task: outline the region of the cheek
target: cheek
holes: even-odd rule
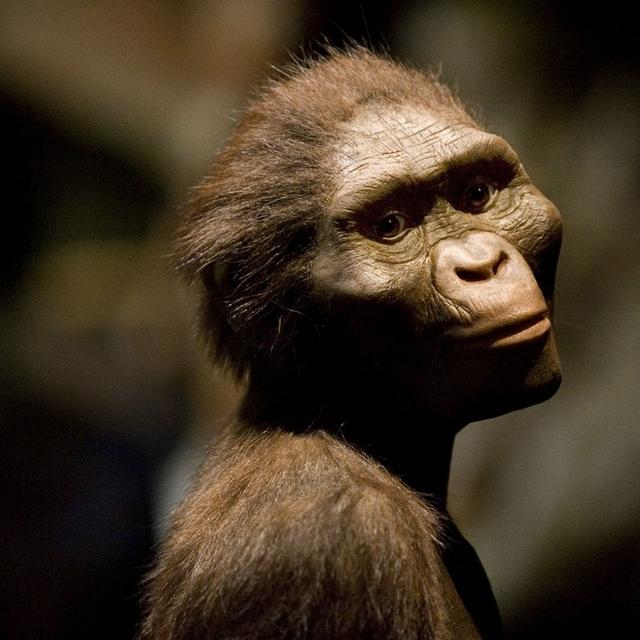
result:
[[[316,295],[327,299],[336,297],[371,302],[397,301],[420,296],[424,297],[430,277],[423,230],[419,228],[411,231],[401,242],[390,245],[375,242],[354,234],[339,236],[325,242],[318,252],[312,264],[312,280]]]
[[[514,240],[516,245],[524,256],[534,258],[539,255],[551,255],[558,252],[562,241],[562,221],[558,210],[553,203],[549,200],[533,185],[527,185],[520,188],[512,194],[504,211],[497,220],[496,226],[504,235]]]
[[[562,221],[558,209],[534,185],[528,184],[511,191],[503,208],[493,215],[492,223],[496,231],[515,245],[530,266],[549,306],[552,306],[555,283],[556,270],[562,239]]]

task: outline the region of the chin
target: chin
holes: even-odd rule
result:
[[[531,396],[531,405],[545,400],[551,397],[558,389],[561,383],[562,377],[561,365],[555,341],[555,337],[552,331],[537,358],[533,360],[522,383],[524,393]]]
[[[552,331],[544,343],[523,348],[491,352],[475,353],[474,357],[460,358],[451,377],[465,383],[465,398],[458,397],[457,423],[464,424],[495,417],[540,403],[550,398],[559,388],[562,378],[561,367]],[[457,386],[459,394],[464,385],[460,384]]]
[[[496,394],[493,398],[481,399],[478,403],[469,413],[468,422],[473,422],[496,417],[541,403],[552,397],[561,385],[562,373],[558,370],[546,376],[544,380],[534,380],[522,387],[500,394]]]

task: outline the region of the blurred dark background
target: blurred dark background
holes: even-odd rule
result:
[[[638,368],[640,356],[640,74],[636,23],[622,2],[566,4],[550,2],[397,1],[393,3],[306,0],[68,1],[5,0],[0,7],[0,114],[5,222],[0,269],[0,431],[0,637],[14,639],[133,638],[139,618],[139,585],[172,504],[182,492],[202,446],[233,405],[237,390],[218,372],[208,371],[193,337],[191,302],[169,273],[170,233],[177,205],[202,174],[251,92],[273,65],[288,61],[289,52],[312,51],[325,39],[338,45],[349,37],[389,49],[393,55],[422,67],[442,65],[445,76],[493,130],[505,136],[519,151],[533,179],[565,214],[565,241],[559,275],[557,325],[566,378],[558,395],[546,404],[467,428],[457,442],[451,489],[451,509],[479,553],[492,580],[510,638],[598,637],[637,638],[640,627],[640,394]]]

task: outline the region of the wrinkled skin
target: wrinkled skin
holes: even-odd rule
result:
[[[344,140],[333,161],[338,170],[332,208],[312,270],[317,297],[330,303],[331,313],[347,325],[351,340],[362,339],[359,369],[369,372],[367,385],[372,392],[370,379],[384,382],[385,396],[457,425],[513,410],[545,399],[555,391],[560,381],[560,368],[551,325],[555,268],[561,237],[561,221],[556,208],[531,183],[515,152],[502,138],[479,130],[465,122],[451,122],[411,105],[369,108],[344,126]],[[376,307],[381,320],[377,325],[363,308]]]

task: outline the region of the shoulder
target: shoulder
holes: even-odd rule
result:
[[[436,539],[440,523],[435,509],[378,463],[339,439],[322,431],[299,434],[271,429],[258,432],[231,434],[215,444],[195,479],[190,494],[177,512],[175,520],[178,525],[183,511],[187,511],[190,519],[197,516],[210,520],[214,516],[224,519],[242,513],[244,517],[263,517],[271,511],[302,509],[306,512],[320,511],[326,516],[356,519],[378,512],[394,522],[398,518],[408,521],[419,520],[424,522],[432,538]]]
[[[217,630],[216,637],[251,638],[431,638],[445,617],[441,586],[443,572],[437,549],[438,521],[436,514],[397,479],[350,447],[322,433],[295,435],[277,432],[257,435],[233,443],[222,443],[208,466],[199,474],[195,489],[178,512],[151,584],[151,598],[165,602],[151,608],[162,611],[162,623],[181,630],[165,637],[200,637],[190,625],[206,622],[207,627]]]

